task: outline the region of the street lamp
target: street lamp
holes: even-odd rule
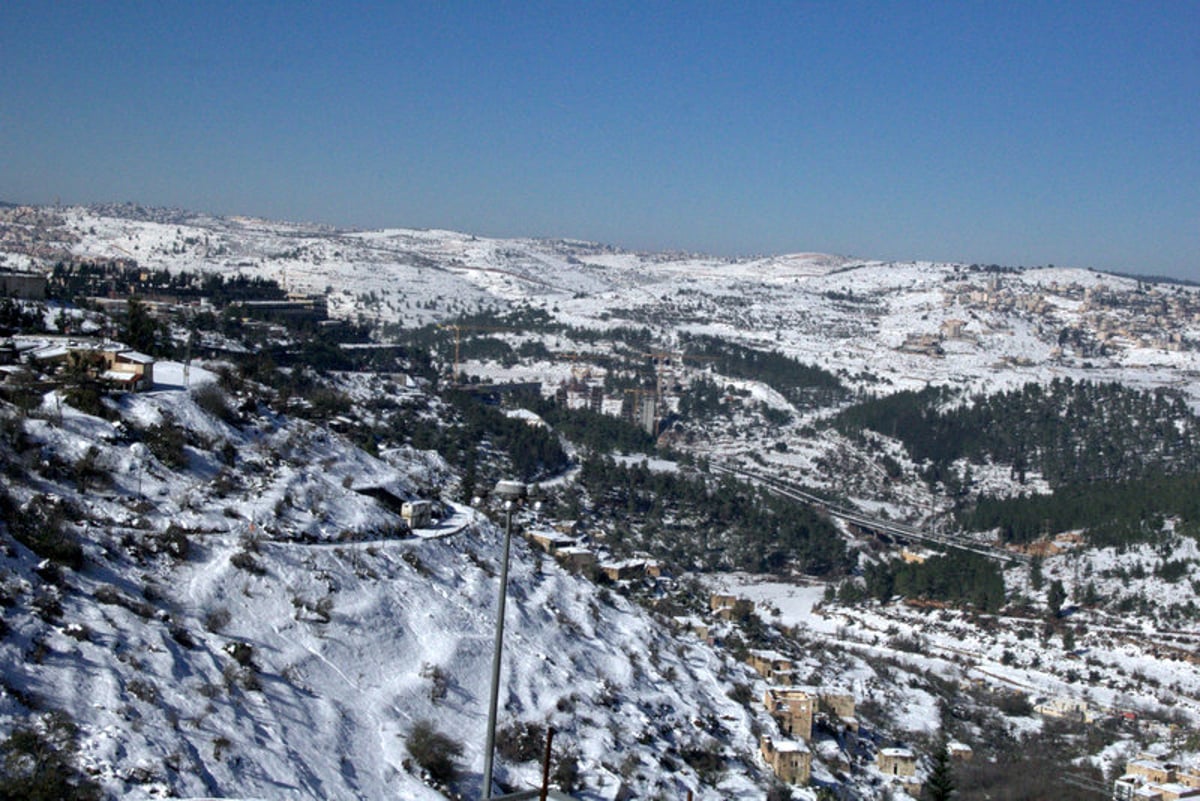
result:
[[[492,775],[497,713],[504,624],[513,510],[527,494],[526,484],[519,482],[501,480],[497,483],[492,494],[503,500],[506,513],[505,536],[502,557],[495,636],[486,741],[482,799],[492,798]]]
[[[146,446],[139,442],[133,443],[130,447],[130,453],[137,470],[137,493],[139,500],[142,496],[142,476],[144,468],[143,465],[146,453]]]

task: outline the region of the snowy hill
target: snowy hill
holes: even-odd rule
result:
[[[455,506],[430,529],[396,539],[397,516],[351,487],[387,484],[398,494],[427,479],[420,463],[382,463],[312,425],[261,413],[231,425],[198,407],[194,392],[212,379],[202,375],[188,392],[180,386],[122,399],[112,422],[60,407],[26,423],[27,437],[8,458],[14,470],[36,454],[61,470],[32,467],[38,480],[8,485],[14,503],[28,514],[48,503],[68,511],[57,525],[84,545],[81,570],[47,568],[24,546],[8,547],[2,564],[8,634],[0,645],[4,686],[0,707],[5,730],[42,711],[65,710],[79,728],[78,763],[115,797],[440,798],[415,769],[404,740],[417,721],[426,720],[461,744],[466,773],[459,786],[471,796],[479,789],[501,530],[475,510]],[[699,643],[677,640],[639,608],[562,569],[518,538],[513,555],[501,726],[521,722],[555,726],[560,744],[574,753],[595,797],[611,797],[621,785],[722,798],[752,792],[763,782],[746,709],[726,697],[730,662]],[[667,773],[658,766],[661,754],[712,747],[740,766],[717,790],[703,790],[693,770],[681,762]],[[168,414],[186,437],[185,464],[173,468],[130,440],[129,432],[156,426]],[[518,789],[536,783],[538,767],[501,762],[496,778]],[[75,471],[84,456],[98,471],[88,490],[80,488]]]
[[[488,309],[503,311],[530,303],[565,324],[604,330],[618,323],[649,326],[669,341],[682,333],[708,333],[775,350],[849,376],[872,376],[863,386],[873,392],[949,382],[991,392],[1028,381],[1070,376],[1154,386],[1174,385],[1194,395],[1200,364],[1200,288],[1158,285],[1144,291],[1137,280],[1070,268],[1001,269],[993,266],[865,261],[814,253],[726,260],[690,254],[637,253],[571,240],[492,239],[448,231],[395,229],[364,231],[120,206],[103,206],[24,215],[8,210],[0,250],[12,266],[28,266],[30,253],[43,265],[57,258],[133,258],[142,268],[239,274],[274,279],[292,292],[327,293],[332,315],[414,327]],[[937,358],[903,348],[908,337],[941,338]],[[1076,328],[1100,337],[1095,347],[1073,346],[1063,337]]]
[[[951,387],[943,411],[1028,385],[1116,384],[1184,399],[1134,430],[1193,432],[1200,398],[1200,290],[1075,269],[883,262],[810,253],[725,260],[693,254],[634,253],[573,240],[491,239],[448,231],[358,230],[122,206],[0,210],[0,270],[48,270],[61,263],[268,279],[295,293],[322,295],[329,313],[373,340],[329,346],[334,353],[398,346],[404,358],[370,370],[309,369],[304,331],[231,314],[189,332],[204,304],[163,325],[177,350],[204,349],[212,371],[159,362],[153,393],[114,395],[88,414],[47,383],[35,408],[4,404],[6,531],[64,565],[48,564],[14,541],[3,554],[0,731],[33,725],[45,740],[73,741],[78,763],[113,797],[422,798],[478,794],[500,541],[497,511],[465,505],[480,458],[492,472],[513,466],[498,430],[471,429],[472,442],[437,438],[461,400],[434,383],[531,383],[560,407],[637,418],[637,399],[654,396],[653,422],[669,421],[654,457],[611,453],[619,482],[643,473],[717,478],[708,465],[750,467],[870,517],[946,534],[969,499],[1051,494],[1053,476],[1000,460],[958,458],[938,478],[895,428],[844,430],[834,423],[847,407],[930,385]],[[900,561],[901,546],[844,522],[827,528],[842,549],[817,579],[786,563],[778,576],[726,575],[730,558],[696,510],[649,497],[649,523],[630,514],[640,500],[579,489],[591,448],[556,432],[564,458],[549,479],[572,520],[522,510],[518,526],[548,536],[585,518],[597,550],[647,549],[701,574],[603,589],[516,538],[501,726],[555,727],[560,763],[578,762],[583,797],[761,797],[771,787],[757,737],[776,726],[759,702],[768,682],[733,660],[755,645],[786,653],[802,682],[848,689],[859,702],[860,737],[825,724],[813,741],[815,781],[859,799],[893,792],[873,762],[879,749],[902,740],[927,754],[939,729],[974,743],[989,766],[1021,743],[1055,771],[1068,764],[1112,771],[1146,742],[1200,719],[1195,591],[1200,585],[1200,554],[1184,521],[1158,518],[1146,542],[1048,551],[1042,576],[1000,549],[997,530],[966,533],[999,562],[1004,609],[981,611],[862,597],[868,570]],[[761,604],[745,626],[718,624],[712,648],[647,608],[704,617],[707,588],[735,592]],[[424,773],[405,741],[423,720],[462,745],[463,776],[449,790]],[[54,302],[42,310],[45,326],[108,331],[116,317]],[[1032,702],[1085,703],[1099,727],[1062,731],[1034,714]],[[395,506],[416,497],[433,498],[443,513],[433,526],[407,534]],[[256,370],[314,383],[336,411],[253,381]],[[528,754],[501,759],[496,776],[510,788],[533,787],[540,773]],[[500,415],[519,429],[553,427],[528,407]],[[1072,601],[1047,616],[1051,581]],[[66,712],[79,730],[57,726],[54,710]]]

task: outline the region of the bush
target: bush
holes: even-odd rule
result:
[[[147,429],[144,433],[144,443],[157,460],[166,466],[175,469],[181,469],[187,466],[188,462],[185,449],[186,439],[184,434],[176,425],[173,418],[164,412],[162,422]]]
[[[0,502],[0,510],[7,521],[12,536],[40,557],[78,571],[83,566],[83,549],[77,538],[66,522],[66,510],[60,504],[43,497],[36,498],[19,510],[6,495]]]
[[[81,492],[86,492],[90,489],[99,488],[104,488],[111,485],[111,475],[100,463],[100,452],[96,446],[91,446],[82,457],[75,461],[71,468],[71,472],[76,483]]]
[[[436,782],[446,784],[453,782],[458,778],[460,771],[457,759],[462,756],[463,746],[449,737],[437,731],[429,720],[421,720],[414,725],[405,742],[406,747],[417,763]]]
[[[248,550],[240,550],[229,560],[233,566],[247,571],[256,575],[263,575],[267,572],[265,567],[260,564]]]
[[[227,608],[222,607],[212,610],[206,614],[204,622],[205,629],[213,633],[219,633],[231,622],[232,616],[230,612]]]
[[[253,667],[253,659],[254,653],[253,646],[248,643],[238,641],[227,644],[224,649],[237,663],[243,667]]]
[[[237,421],[237,412],[229,405],[226,395],[219,385],[215,383],[207,383],[195,389],[192,394],[197,406],[210,415],[231,425]]]
[[[568,751],[557,756],[551,776],[552,779],[564,793],[571,793],[578,789],[582,786],[579,769],[578,757],[574,751]]]
[[[496,739],[496,748],[501,757],[509,762],[520,763],[533,761],[540,758],[546,737],[546,727],[538,723],[529,721],[516,721],[498,729]]]
[[[444,669],[437,665],[432,665],[426,662],[422,667],[419,675],[423,678],[427,678],[431,680],[430,700],[435,703],[445,698],[448,692],[450,680],[449,674]]]
[[[102,797],[99,786],[79,771],[73,763],[75,727],[65,716],[51,715],[44,734],[33,727],[19,726],[0,744],[0,801],[61,801],[66,798],[78,801],[97,801]]]
[[[149,537],[152,550],[156,553],[165,552],[177,560],[182,561],[186,559],[189,553],[190,545],[187,531],[172,522],[164,532]]]

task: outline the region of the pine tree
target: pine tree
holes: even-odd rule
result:
[[[1066,599],[1066,594],[1065,589],[1061,580],[1055,579],[1051,584],[1047,593],[1047,604],[1049,612],[1056,617],[1059,614]]]
[[[932,766],[928,780],[925,784],[922,794],[922,801],[949,801],[952,797],[955,789],[946,739],[940,739],[932,756]]]

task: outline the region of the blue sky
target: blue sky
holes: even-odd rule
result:
[[[8,1],[0,9],[0,199],[31,202],[119,201],[357,226],[441,227],[487,235],[576,237],[636,248],[696,250],[731,256],[817,250],[866,257],[1084,266],[1200,279],[1200,2],[453,3],[80,3]]]

